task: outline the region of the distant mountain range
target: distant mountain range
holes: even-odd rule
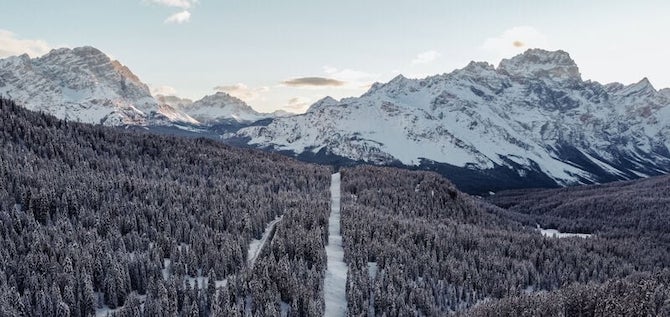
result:
[[[471,192],[495,191],[502,188],[548,187],[636,178],[670,172],[670,89],[656,90],[646,78],[635,84],[626,86],[618,83],[604,85],[582,79],[578,68],[567,52],[533,49],[510,59],[503,60],[497,68],[487,63],[474,62],[454,72],[420,79],[408,79],[400,75],[387,83],[376,83],[362,97],[337,100],[326,98],[311,106],[306,114],[273,120],[268,126],[251,126],[239,130],[236,136],[249,145],[290,153],[305,159],[355,163],[360,162],[437,170],[453,180],[461,189]]]
[[[88,123],[116,126],[175,126],[180,127],[185,125],[206,126],[227,121],[246,123],[273,117],[282,113],[270,114],[258,113],[242,101],[225,93],[220,92],[194,102],[173,96],[152,96],[148,87],[130,70],[119,62],[111,59],[98,49],[91,47],[81,47],[72,49],[64,48],[53,50],[44,56],[32,59],[27,55],[15,56],[0,60],[0,96],[10,98],[31,110],[47,112],[59,118]]]
[[[224,93],[219,93],[194,101],[173,96],[152,96],[148,88],[126,67],[93,47],[58,49],[33,60],[25,55],[0,60],[0,95],[10,98],[32,110],[44,111],[69,120],[117,126],[163,127],[166,134],[187,130],[196,135],[213,136],[226,142],[281,152],[309,161],[342,165],[365,163],[438,171],[449,178],[464,191],[478,193],[512,188],[551,187],[637,178],[667,173],[670,169],[670,89],[656,90],[646,78],[630,86],[617,83],[604,84],[582,79],[578,68],[567,52],[533,49],[510,59],[503,60],[498,67],[483,62],[472,62],[463,69],[422,79],[408,79],[400,75],[387,83],[375,83],[363,96],[338,100],[328,97],[312,105],[305,114],[295,115],[279,112],[269,114],[257,112],[241,100]]]

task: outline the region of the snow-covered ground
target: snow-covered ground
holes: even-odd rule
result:
[[[290,304],[283,301],[280,301],[280,317],[286,317],[290,316],[288,315],[290,310]]]
[[[347,307],[346,296],[347,265],[344,262],[344,254],[340,229],[340,173],[332,174],[330,191],[331,193],[331,210],[329,220],[329,232],[328,245],[326,246],[327,262],[327,270],[325,276],[324,294],[325,300],[325,311],[324,316],[328,317],[345,316]]]
[[[114,309],[109,308],[107,305],[103,305],[102,307],[96,308],[95,316],[98,317],[105,317],[110,316],[115,313],[123,309],[124,306],[121,306]],[[137,296],[141,304],[140,306],[143,311],[144,308],[144,304],[146,300],[147,295],[138,295],[137,293],[133,292],[134,296]],[[104,294],[100,293],[96,293],[96,296],[100,297],[104,297]]]
[[[370,280],[370,284],[369,297],[370,298],[368,310],[368,316],[370,316],[374,317],[375,315],[375,309],[374,302],[375,304],[374,284],[375,286],[374,281],[376,278],[378,270],[378,266],[377,262],[368,262],[367,265],[368,271],[368,275]]]
[[[253,267],[264,246],[268,239],[275,226],[278,222],[282,220],[283,216],[281,216],[276,218],[267,225],[263,234],[260,240],[254,239],[251,241],[249,246],[247,260],[249,266]]]
[[[538,227],[538,229],[543,236],[547,237],[564,238],[573,237],[588,238],[592,236],[591,234],[571,233],[564,233],[559,231],[555,229],[545,229]]]
[[[197,288],[202,289],[206,288],[209,280],[207,276],[203,276],[203,273],[201,269],[197,269],[197,276],[194,277],[190,276],[184,276],[184,283],[189,283],[190,287],[194,289],[197,285]],[[163,264],[162,275],[164,280],[168,280],[170,273],[171,260],[165,257]],[[220,280],[215,280],[215,286],[218,290],[218,288],[223,287],[227,285],[227,278]]]

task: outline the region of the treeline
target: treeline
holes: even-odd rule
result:
[[[319,311],[318,289],[303,290],[312,286],[323,265],[322,255],[310,248],[322,243],[323,210],[327,212],[329,175],[328,168],[300,163],[282,156],[232,148],[216,142],[202,139],[190,140],[139,133],[127,133],[114,129],[62,121],[50,116],[28,111],[7,100],[0,99],[0,316],[89,316],[101,307],[118,308],[117,316],[189,316],[226,315],[227,309],[240,313],[250,309],[259,316],[269,299],[247,298],[247,294],[258,295],[256,284],[269,258],[260,259],[253,273],[246,272],[246,257],[250,239],[260,237],[267,223],[279,215],[284,215],[273,244],[278,264],[290,263],[292,285],[301,285],[303,293],[297,290],[282,290],[280,299],[294,306],[294,314],[308,310]],[[208,284],[194,287],[188,281],[199,276],[209,277]],[[302,241],[289,241],[295,233]],[[217,290],[215,281],[227,285]]]
[[[349,266],[347,294],[350,316],[386,315],[391,316],[442,316],[463,311],[469,307],[487,300],[513,297],[528,293],[556,290],[574,284],[601,283],[614,278],[620,279],[639,271],[655,271],[670,264],[670,254],[666,244],[641,242],[630,238],[603,237],[560,239],[542,237],[538,232],[503,217],[497,208],[458,192],[451,184],[435,174],[374,167],[358,167],[343,170],[342,219],[345,259]],[[368,268],[376,266],[376,274]]]

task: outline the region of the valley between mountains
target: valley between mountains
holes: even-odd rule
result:
[[[376,83],[362,96],[341,99],[323,98],[302,114],[258,112],[241,100],[221,92],[195,101],[172,96],[155,96],[131,70],[92,47],[58,49],[36,59],[24,54],[0,60],[0,316],[599,316],[670,316],[670,145],[670,89],[655,89],[647,79],[631,85],[584,80],[568,52],[531,49],[496,66],[476,61],[450,73],[415,79],[399,76],[387,83]]]

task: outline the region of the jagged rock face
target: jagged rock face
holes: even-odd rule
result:
[[[299,154],[322,152],[354,160],[382,164],[397,162],[407,165],[419,165],[428,162],[439,162],[467,169],[484,171],[504,167],[514,170],[522,178],[529,173],[541,173],[560,185],[633,178],[670,172],[670,93],[666,90],[656,91],[646,79],[632,85],[613,84],[603,85],[596,82],[582,80],[577,66],[567,53],[560,51],[552,52],[534,49],[508,60],[503,60],[497,68],[486,63],[472,63],[460,70],[423,79],[409,79],[399,76],[385,84],[374,84],[370,90],[360,97],[340,100],[324,99],[311,107],[306,114],[293,117],[277,119],[267,126],[249,127],[239,131],[236,137],[247,138],[249,144]]]
[[[126,67],[93,47],[81,47],[72,49],[64,48],[56,49],[41,57],[32,59],[27,55],[16,56],[0,60],[0,95],[10,98],[32,110],[41,111],[52,114],[60,118],[88,123],[111,125],[139,125],[162,124],[174,121],[185,121],[191,123],[195,121],[169,107],[159,107],[159,103],[151,95],[147,86]]]

